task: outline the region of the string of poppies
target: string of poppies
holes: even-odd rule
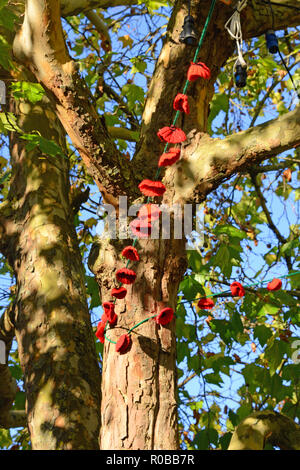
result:
[[[190,114],[188,99],[186,94],[189,84],[200,78],[209,79],[211,75],[208,67],[202,62],[197,62],[198,55],[201,47],[211,18],[216,4],[216,0],[212,0],[210,8],[193,60],[190,65],[187,74],[187,79],[182,92],[177,94],[173,103],[173,108],[176,112],[172,125],[168,127],[164,127],[157,132],[158,137],[165,145],[163,152],[158,161],[158,168],[154,180],[146,179],[141,182],[138,187],[142,194],[147,197],[146,204],[139,210],[137,218],[130,223],[130,227],[134,237],[132,245],[125,247],[122,252],[122,256],[127,260],[126,267],[117,270],[116,276],[119,286],[112,289],[110,294],[115,300],[102,303],[104,311],[95,333],[100,342],[104,343],[105,339],[116,345],[115,350],[121,354],[125,353],[130,349],[131,343],[131,338],[130,333],[141,324],[153,318],[158,325],[164,326],[171,322],[174,316],[174,310],[170,307],[165,307],[158,314],[143,320],[133,327],[126,333],[120,336],[117,342],[110,340],[106,335],[107,326],[114,327],[117,323],[118,317],[114,310],[116,299],[124,299],[127,293],[127,289],[123,285],[130,285],[134,283],[136,279],[136,274],[134,270],[128,268],[130,261],[134,262],[138,262],[140,258],[135,246],[139,238],[147,238],[151,231],[152,223],[160,217],[160,211],[157,205],[149,203],[153,197],[162,197],[166,190],[165,184],[158,180],[162,168],[170,166],[177,162],[180,157],[181,150],[180,147],[175,147],[186,140],[186,136],[183,130],[175,126],[180,113]],[[170,144],[175,145],[169,149]]]
[[[243,297],[245,294],[245,289],[253,287],[258,285],[267,283],[267,291],[277,291],[281,289],[282,285],[281,279],[285,279],[295,275],[300,274],[300,271],[295,271],[295,272],[280,276],[280,277],[257,282],[249,284],[243,286],[237,281],[231,283],[229,290],[222,291],[202,297],[193,299],[180,301],[178,304],[185,303],[189,303],[193,301],[198,300],[197,305],[199,309],[204,310],[210,310],[215,307],[215,304],[211,298],[225,296],[229,294],[233,297]],[[129,335],[130,333],[141,325],[150,320],[156,318],[157,315],[153,315],[142,320],[132,327],[127,333]],[[105,335],[105,339],[114,344],[117,344],[117,342],[110,339]],[[168,317],[165,317],[165,322]],[[106,330],[107,332],[107,325]]]

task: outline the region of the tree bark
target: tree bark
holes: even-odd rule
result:
[[[73,222],[73,213],[69,199],[68,160],[60,156],[55,157],[43,154],[38,148],[28,152],[25,147],[25,142],[12,132],[10,141],[12,172],[11,188],[8,198],[13,209],[13,213],[10,222],[6,224],[8,241],[6,255],[15,272],[17,287],[16,300],[17,312],[14,324],[21,366],[23,370],[26,395],[26,412],[33,450],[80,449],[98,449],[98,437],[100,425],[100,375],[95,350],[95,346],[86,299],[84,272]],[[46,97],[43,102],[33,105],[22,101],[14,111],[18,116],[18,124],[26,133],[36,128],[44,138],[57,142],[64,149],[64,133],[49,105],[49,101]]]
[[[176,344],[175,335],[175,319],[167,326],[158,326],[152,318],[132,331],[132,347],[128,353],[121,355],[115,351],[115,345],[105,340],[102,377],[102,395],[100,448],[127,450],[175,449],[179,448],[177,416]],[[115,310],[118,315],[117,326],[107,331],[107,338],[115,341],[132,327],[146,318],[158,314],[163,307],[170,306],[175,310],[178,286],[186,267],[185,246],[183,240],[143,240],[138,243],[138,251],[143,261],[136,265],[137,278],[133,286],[127,287],[126,301],[117,300]],[[110,300],[110,289],[115,286],[114,271],[125,264],[119,260],[119,254],[122,247],[121,243],[107,240],[95,245],[89,259],[89,266],[94,273],[99,284],[103,301]]]

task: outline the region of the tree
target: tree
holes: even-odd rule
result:
[[[86,201],[96,205],[87,188],[95,184],[102,197],[102,204],[110,204],[119,216],[119,197],[127,195],[129,205],[145,202],[137,186],[144,179],[155,179],[158,158],[163,149],[156,132],[174,121],[173,97],[184,88],[187,71],[195,51],[178,41],[188,4],[181,0],[174,2],[27,0],[24,5],[4,1],[0,14],[2,78],[11,83],[7,99],[9,106],[2,114],[2,131],[9,139],[11,177],[8,185],[8,168],[2,179],[4,200],[0,212],[3,272],[10,272],[15,280],[10,303],[0,321],[0,339],[5,342],[7,358],[15,334],[26,397],[26,413],[16,402],[16,386],[9,373],[21,376],[15,353],[12,364],[0,364],[0,423],[3,429],[28,425],[32,449],[99,449],[109,449],[178,449],[180,444],[188,448],[228,447],[232,429],[253,411],[280,407],[290,426],[298,426],[291,419],[299,419],[299,365],[291,360],[299,320],[299,226],[295,221],[283,235],[269,208],[268,191],[287,201],[298,200],[299,190],[293,188],[299,158],[296,147],[300,144],[300,108],[290,102],[293,82],[284,80],[285,72],[267,53],[262,35],[271,28],[282,32],[280,43],[292,72],[299,59],[299,43],[295,33],[300,17],[300,2],[285,0],[280,2],[252,1],[241,12],[244,38],[247,42],[247,57],[250,63],[247,92],[238,92],[231,79],[235,44],[224,27],[233,9],[218,1],[201,47],[201,59],[211,70],[210,80],[201,79],[189,85],[190,114],[181,118],[180,126],[187,134],[178,163],[164,170],[162,180],[167,189],[161,201],[167,206],[205,203],[205,242],[201,249],[187,251],[185,238],[138,239],[139,262],[134,265],[137,278],[124,300],[116,301],[117,325],[106,333],[117,341],[120,334],[167,307],[176,309],[176,320],[163,327],[151,319],[132,331],[132,347],[124,354],[118,354],[110,341],[95,345],[87,300],[91,296],[91,308],[111,299],[111,289],[116,286],[115,274],[125,264],[120,254],[129,241],[120,238],[100,239],[89,230],[98,222],[95,216],[83,221],[77,213]],[[269,270],[281,264],[291,281],[283,291],[269,292],[263,287],[247,287],[244,303],[236,303],[228,291],[232,275],[247,283],[249,276],[242,261],[251,243],[257,244],[262,224],[276,238],[263,254],[266,265],[254,270],[263,281]],[[239,372],[244,378],[238,411],[220,411],[217,389],[224,375],[243,364]],[[178,402],[191,401],[185,386],[195,375],[203,380],[205,409],[200,401],[193,400],[186,411],[188,425],[178,414]],[[135,31],[124,34],[121,25],[137,17],[149,25],[139,53],[133,52]],[[212,294],[224,300],[224,316],[212,315],[198,308],[195,298]],[[202,31],[212,2],[196,0],[191,5],[198,31]],[[241,359],[234,351],[234,344],[246,349],[252,334],[262,349],[260,357]],[[232,110],[239,98],[251,122],[244,130]],[[255,126],[258,117],[269,112],[275,103],[278,116]],[[169,21],[158,56],[162,32],[154,13]],[[208,383],[217,385],[212,393],[216,400],[212,405],[204,389]],[[87,264],[94,277],[85,274],[84,267],[88,245],[93,243]],[[275,172],[276,178],[269,190],[262,182]],[[143,88],[137,78],[143,76],[148,81],[145,103]],[[269,426],[258,443],[263,446],[271,431]],[[219,423],[228,413],[227,433]],[[123,44],[118,52],[113,49],[116,39]],[[220,292],[220,285],[227,285],[227,293]],[[179,399],[177,375],[181,378]],[[101,367],[101,394],[98,360]],[[186,370],[178,366],[186,360]],[[282,441],[270,439],[274,446]],[[225,117],[220,126],[220,111]],[[289,157],[280,155],[289,149]],[[278,97],[277,84],[283,95]]]

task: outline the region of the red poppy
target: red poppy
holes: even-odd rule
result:
[[[274,278],[272,281],[267,284],[267,289],[270,291],[276,291],[281,289],[282,285],[282,281],[280,279]]]
[[[210,298],[201,298],[198,302],[198,307],[203,310],[209,310],[213,308],[215,304],[214,305],[214,301]]]
[[[160,157],[158,164],[159,167],[164,167],[172,165],[177,161],[180,157],[181,150],[178,148],[173,147],[172,149],[171,147],[167,153],[163,153]]]
[[[117,321],[117,315],[115,314],[114,307],[114,303],[110,302],[104,302],[103,304],[104,312],[105,316],[106,314],[107,319],[111,326],[115,325]]]
[[[111,314],[114,314],[114,304],[115,303],[106,301],[106,302],[103,303],[104,314],[109,318]]]
[[[162,196],[166,190],[166,188],[164,184],[159,181],[154,181],[146,179],[145,179],[138,186],[141,192],[146,196],[154,197],[157,196]]]
[[[179,143],[180,143],[186,140],[186,136],[184,132],[179,128],[172,125],[172,126],[168,127],[164,127],[160,129],[157,133],[157,135],[161,141],[163,141],[174,144]]]
[[[245,295],[245,291],[243,287],[239,282],[235,281],[230,286],[231,292],[233,297],[242,297]]]
[[[146,220],[151,223],[153,221],[158,219],[161,213],[161,211],[157,205],[149,203],[150,204],[146,204],[141,207],[138,213],[138,218],[143,221]]]
[[[132,343],[131,338],[128,334],[124,334],[120,336],[116,344],[116,352],[118,352],[121,354],[122,354],[126,353],[129,349]]]
[[[96,336],[102,344],[104,343],[105,339],[104,335],[105,329],[105,325],[101,322],[99,322],[97,326],[97,329],[95,334]]]
[[[190,82],[192,82],[196,80],[200,77],[205,78],[203,79],[208,79],[211,77],[211,73],[209,68],[202,62],[198,62],[197,64],[193,62],[191,62],[191,64],[189,68],[187,73],[187,77]]]
[[[122,252],[122,256],[132,261],[139,261],[140,259],[137,250],[132,246],[128,246],[124,248]]]
[[[180,93],[178,93],[175,98],[173,104],[173,108],[176,110],[189,114],[190,112],[189,106],[188,99],[187,95]]]
[[[106,325],[106,323],[108,319],[108,318],[105,312],[104,312],[101,317],[101,320],[100,320],[102,324]]]
[[[162,309],[158,315],[155,318],[156,323],[164,326],[171,322],[172,318],[173,320],[174,313],[173,309],[169,307],[165,307],[167,308]]]
[[[111,295],[116,298],[118,299],[122,299],[126,297],[127,292],[126,288],[122,287],[118,288],[113,288],[111,291]]]
[[[116,276],[117,280],[123,284],[128,284],[126,285],[133,284],[136,278],[136,273],[132,270],[125,268],[121,268],[116,272]]]
[[[137,218],[130,222],[130,227],[133,234],[135,236],[138,238],[146,238],[150,235],[151,231],[151,222]]]

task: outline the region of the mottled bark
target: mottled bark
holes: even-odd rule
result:
[[[83,267],[73,222],[73,212],[69,201],[68,160],[60,156],[55,157],[44,154],[37,148],[27,153],[25,142],[13,133],[10,141],[12,172],[11,188],[8,198],[14,211],[7,229],[8,244],[6,254],[15,272],[17,287],[16,299],[17,313],[14,323],[21,366],[23,370],[26,395],[26,408],[28,424],[33,449],[97,449],[100,423],[100,375],[95,351],[94,340],[87,306]],[[18,116],[18,125],[26,132],[36,129],[44,137],[57,142],[64,148],[64,133],[49,106],[49,101],[45,97],[45,102],[34,105],[22,102],[15,111]]]
[[[102,400],[101,419],[102,423],[100,441],[100,449],[178,449],[177,404],[175,318],[169,326],[161,327],[152,319],[140,326],[132,332],[132,347],[128,353],[121,355],[115,351],[115,345],[105,341],[102,381]],[[184,241],[180,240],[143,241],[136,246],[143,261],[134,266],[137,273],[137,279],[133,286],[129,286],[126,301],[117,300],[115,309],[119,317],[117,326],[108,331],[107,337],[117,342],[118,337],[139,322],[158,313],[165,306],[176,308],[176,299],[178,286],[186,267],[185,258]],[[100,285],[102,300],[110,300],[109,290],[115,286],[114,275],[115,269],[124,265],[119,256],[122,244],[106,241],[94,246],[90,256],[89,265]]]
[[[281,448],[281,450],[300,450],[300,426],[297,424],[290,418],[286,416],[270,410],[266,410],[264,411],[259,411],[252,414],[245,419],[238,425],[233,434],[228,450],[263,450],[266,444],[269,443],[274,446]]]

